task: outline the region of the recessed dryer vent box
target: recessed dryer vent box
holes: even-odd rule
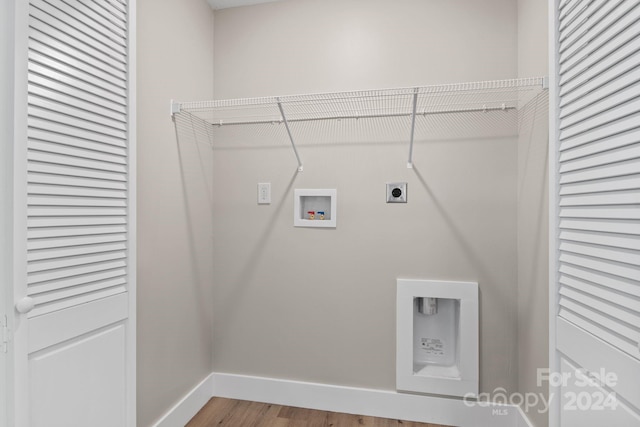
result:
[[[479,350],[478,285],[474,282],[459,282],[424,280],[397,279],[397,358],[396,387],[400,391],[456,396],[477,396],[479,385]]]
[[[322,227],[335,228],[337,217],[337,189],[295,189],[294,194],[294,227]]]

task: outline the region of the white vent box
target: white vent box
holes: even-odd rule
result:
[[[397,331],[396,386],[398,391],[413,392],[464,397],[472,395],[477,396],[479,387],[479,334],[478,285],[474,282],[462,282],[397,279]]]
[[[294,227],[324,227],[335,228],[337,217],[337,189],[295,189],[294,194]]]

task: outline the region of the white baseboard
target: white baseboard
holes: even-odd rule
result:
[[[460,399],[400,393],[389,391],[330,385],[220,373],[213,373],[213,396],[330,411],[420,422],[441,424],[459,427],[520,427],[529,425],[519,407],[511,405],[483,405],[466,403]]]
[[[210,400],[213,395],[213,381],[214,375],[210,374],[169,410],[153,427],[184,427],[187,422]]]
[[[153,427],[182,427],[214,396],[330,411],[420,422],[441,424],[459,427],[533,427],[520,407],[511,405],[472,405],[459,399],[400,393],[389,391],[322,384],[220,373],[212,373],[197,385],[158,421]]]

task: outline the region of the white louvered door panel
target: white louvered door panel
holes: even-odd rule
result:
[[[135,425],[135,329],[134,204],[133,49],[134,2],[122,0],[16,0],[17,26],[21,26],[24,45],[17,44],[17,61],[23,59],[26,76],[24,98],[16,100],[17,110],[24,106],[24,129],[16,143],[24,146],[24,177],[16,176],[16,192],[23,189],[24,215],[24,242],[17,244],[15,252],[22,253],[23,270],[16,272],[16,294],[26,307],[19,323],[25,326],[16,331],[16,363],[26,385],[16,392],[16,424],[32,427],[114,427]]]
[[[568,427],[600,426],[606,418],[611,426],[640,427],[640,0],[575,0],[571,2],[551,2],[555,16],[552,20],[552,60],[555,71],[555,114],[552,118],[552,140],[555,146],[551,175],[555,184],[552,213],[556,227],[552,232],[552,253],[555,270],[553,276],[552,326],[555,330],[555,367],[571,379],[557,391],[563,394],[559,411],[552,424]],[[581,369],[596,373],[602,369],[617,375],[618,380],[595,388],[576,388],[575,381]],[[604,411],[592,404],[572,408],[570,397],[595,399],[598,395],[615,396],[616,409],[606,405]]]

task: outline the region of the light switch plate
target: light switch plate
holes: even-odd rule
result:
[[[270,204],[271,202],[271,188],[270,183],[258,183],[258,199],[257,203],[260,204]]]
[[[386,203],[407,203],[407,182],[395,182],[391,183],[386,183]]]

